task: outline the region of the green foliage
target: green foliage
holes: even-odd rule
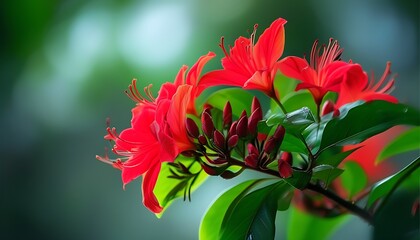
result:
[[[283,182],[277,182],[249,193],[249,191],[257,184],[264,180],[262,179],[258,180],[250,180],[240,184],[230,189],[217,199],[207,212],[201,223],[200,230],[200,239],[274,239],[275,229],[275,218],[277,210],[283,210],[288,209],[292,195],[289,186]]]
[[[335,167],[336,167],[345,159],[352,153],[358,149],[360,148],[355,148],[347,151],[341,152],[341,148],[340,146],[337,150],[333,151],[325,151],[320,154],[317,158],[316,166],[317,165],[329,165]],[[328,149],[331,150],[332,150],[332,148]]]
[[[199,234],[199,238],[202,240],[209,240],[218,239],[223,226],[222,225],[225,215],[229,214],[232,210],[230,208],[231,205],[236,205],[239,200],[256,185],[267,179],[258,179],[256,180],[249,180],[238,185],[230,189],[217,198],[215,202],[212,205],[207,211],[201,222]]]
[[[159,218],[163,215],[164,211],[169,207],[173,200],[180,197],[184,197],[184,201],[188,197],[189,201],[191,192],[197,188],[207,179],[208,175],[203,171],[201,171],[201,167],[198,161],[186,158],[180,157],[175,161],[181,163],[182,168],[186,168],[179,171],[178,173],[170,163],[162,163],[161,171],[160,171],[157,183],[154,189],[154,193],[163,208],[162,212],[155,215]],[[186,174],[186,170],[193,174],[192,175]]]
[[[215,108],[221,110],[222,112],[228,100],[232,107],[232,114],[238,118],[245,109],[249,115],[250,113],[251,103],[253,98],[252,94],[240,88],[225,88],[227,89],[222,89],[215,92],[209,96],[206,102]]]
[[[396,188],[402,184],[411,174],[416,174],[418,180],[420,176],[420,158],[418,158],[412,162],[403,169],[395,174],[380,181],[373,185],[368,199],[367,206],[370,208],[375,202],[381,198],[386,199],[394,192]]]
[[[341,181],[344,187],[347,191],[350,199],[356,194],[363,190],[366,186],[368,181],[368,179],[365,172],[361,166],[360,165],[360,164],[354,161],[347,161],[344,165],[345,170],[341,177]]]
[[[290,218],[288,222],[288,239],[293,240],[305,240],[309,239],[314,240],[322,240],[326,239],[342,224],[348,219],[348,216],[343,215],[329,218],[322,218],[302,211],[294,207],[290,209]]]
[[[334,179],[335,179],[342,174],[344,170],[338,168],[333,166],[329,165],[322,164],[317,166],[312,169],[313,172],[312,179],[317,180],[319,180],[323,182],[326,188]]]
[[[303,190],[304,189],[305,189],[311,178],[311,173],[309,173],[305,171],[299,171],[295,170],[294,169],[293,174],[290,178],[285,178],[284,180],[289,184],[295,188]]]
[[[398,154],[404,153],[410,151],[419,150],[420,148],[420,127],[415,127],[405,132],[396,138],[386,146],[384,148],[379,155],[375,162],[377,164],[388,158]]]
[[[373,101],[362,104],[360,102],[355,104],[361,104],[356,106],[352,108],[346,108],[340,109],[341,113],[340,117],[331,120],[327,122],[323,133],[319,152],[323,151],[333,146],[339,146],[359,143],[370,137],[382,132],[394,126],[403,124],[414,125],[420,125],[419,111],[409,106],[402,104],[396,104],[384,101]]]
[[[299,92],[294,92],[290,93],[282,99],[282,103],[285,109],[289,112],[291,112],[299,109],[303,107],[305,107],[309,108],[312,112],[316,112],[316,105],[313,99],[312,94],[308,91],[297,91]]]
[[[286,195],[284,194],[291,189],[283,182],[277,182],[248,194],[242,198],[235,204],[231,204],[228,208],[233,210],[224,216],[221,233],[218,239],[234,240],[235,239],[274,239],[275,231],[275,218],[278,206],[278,201],[281,201],[281,197]],[[285,200],[290,201],[290,198],[286,197]]]

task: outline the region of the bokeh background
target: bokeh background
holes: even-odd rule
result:
[[[372,70],[379,76],[383,71],[386,61],[392,61],[392,70],[398,74],[394,95],[404,102],[419,107],[419,0],[290,1],[214,0],[146,1],[117,0],[91,1],[2,1],[0,9],[0,125],[1,131],[0,184],[0,239],[196,239],[200,220],[207,208],[220,192],[243,179],[227,181],[214,177],[192,195],[192,202],[176,201],[162,218],[158,219],[144,208],[141,202],[140,180],[132,182],[123,191],[119,171],[96,160],[95,155],[104,153],[105,118],[110,117],[113,125],[120,129],[128,127],[134,103],[122,93],[133,78],[139,78],[139,86],[153,83],[155,92],[163,81],[172,81],[182,64],[192,65],[199,56],[214,50],[220,59],[222,52],[217,46],[222,35],[229,45],[240,35],[248,36],[255,23],[259,24],[259,34],[277,17],[287,18],[285,55],[302,55],[309,52],[315,38],[326,43],[330,37],[338,39],[345,50],[344,59],[361,63],[366,70]],[[371,228],[357,218],[353,218],[331,238],[336,239],[368,239],[372,234]],[[279,238],[284,237],[284,226],[288,224],[280,218],[278,226]],[[206,69],[220,68],[219,60],[213,60]]]

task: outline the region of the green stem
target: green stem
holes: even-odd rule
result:
[[[286,113],[287,115],[287,111],[286,110],[280,101],[276,98],[274,98],[275,101],[285,115]]]

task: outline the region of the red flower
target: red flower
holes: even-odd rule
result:
[[[260,90],[271,97],[277,96],[273,87],[273,81],[277,70],[278,60],[283,53],[284,45],[284,26],[286,20],[279,18],[272,23],[270,27],[265,30],[254,46],[255,34],[257,25],[254,26],[254,30],[250,38],[240,37],[236,40],[234,45],[228,53],[224,46],[223,37],[221,41],[220,46],[225,54],[225,57],[221,60],[223,69],[212,71],[204,75],[199,84],[200,90],[201,91],[208,87],[218,85],[223,85],[238,86],[247,89],[255,89]]]
[[[118,135],[115,129],[108,128],[108,134],[104,138],[115,142],[113,152],[122,157],[112,162],[107,156],[103,157],[96,156],[98,159],[107,163],[111,164],[122,171],[122,179],[124,186],[131,181],[139,176],[143,176],[142,188],[143,200],[144,205],[151,211],[155,213],[161,212],[162,208],[153,192],[160,170],[162,162],[171,162],[183,151],[195,149],[195,145],[189,139],[185,125],[185,121],[187,113],[195,113],[194,105],[194,101],[197,94],[196,86],[201,70],[205,63],[213,57],[214,53],[210,53],[200,58],[187,75],[186,80],[184,77],[187,67],[183,66],[178,74],[174,83],[166,83],[162,85],[157,98],[153,97],[150,91],[151,84],[144,89],[146,98],[138,92],[135,79],[126,94],[138,104],[132,110],[131,128],[125,129]]]
[[[318,49],[318,41],[315,41],[311,51],[310,60],[309,64],[306,59],[293,56],[282,59],[279,64],[279,68],[282,73],[288,77],[294,78],[303,81],[297,85],[296,90],[304,89],[308,89],[311,93],[318,106],[321,103],[323,98],[328,91],[338,92],[340,88],[341,83],[346,76],[348,72],[358,65],[340,61],[340,57],[343,51],[336,40],[330,39],[328,46],[322,48],[323,50],[322,55],[319,54],[321,49]]]
[[[388,61],[384,72],[378,83],[375,84],[373,73],[369,83],[367,74],[360,68],[356,68],[353,74],[348,74],[348,76],[341,84],[341,89],[339,93],[337,102],[336,107],[338,108],[345,104],[359,100],[369,101],[376,100],[383,100],[396,103],[398,100],[394,97],[388,94],[392,89],[394,84],[394,80],[392,77],[380,90],[380,88],[385,82],[387,78],[391,71],[390,70],[391,63]]]

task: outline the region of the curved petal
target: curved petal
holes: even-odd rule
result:
[[[216,56],[215,53],[211,52],[207,53],[209,54],[200,57],[197,61],[192,67],[188,73],[186,79],[186,84],[197,86],[199,81],[198,80],[200,76],[202,70],[206,63]]]
[[[305,59],[293,56],[290,56],[280,60],[278,65],[279,69],[285,76],[306,82],[314,85],[316,84],[315,80],[317,75],[315,71],[311,68],[310,67],[308,63]]]
[[[197,90],[197,94],[199,94],[203,91],[209,87],[220,85],[235,86],[243,87],[244,83],[250,78],[243,75],[233,71],[229,70],[216,70],[207,73],[203,75],[199,82]]]
[[[284,47],[285,37],[284,26],[287,22],[285,19],[279,18],[272,23],[269,28],[268,28],[262,33],[253,50],[253,56],[257,66],[258,70],[263,70],[266,68],[272,68],[277,60],[280,58],[283,53]]]
[[[180,84],[185,84],[185,74],[188,68],[188,66],[184,65],[180,68],[180,69],[176,76],[174,83],[177,86],[182,85]]]
[[[153,191],[156,184],[161,167],[161,163],[158,163],[147,171],[143,176],[142,189],[143,200],[143,204],[151,211],[154,213],[160,213],[163,209],[160,205]]]
[[[273,80],[270,75],[270,72],[266,71],[256,71],[254,75],[247,81],[245,83],[243,87],[245,89],[252,89],[259,90],[272,97],[275,97],[275,94],[273,90]]]

